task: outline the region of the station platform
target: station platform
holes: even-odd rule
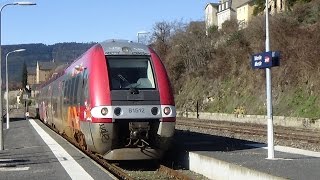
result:
[[[261,179],[297,179],[311,180],[320,178],[320,152],[316,152],[281,146],[275,146],[274,159],[267,159],[268,154],[266,144],[260,144],[252,142],[217,136],[198,134],[200,133],[192,133],[189,137],[189,141],[184,141],[184,146],[189,148],[188,155],[189,165],[189,169],[195,172],[203,175],[211,179],[247,179]]]
[[[1,179],[15,180],[22,179],[50,179],[54,180],[59,179],[63,180],[72,179],[88,180],[93,179],[116,179],[115,177],[103,169],[80,151],[70,144],[64,139],[51,130],[39,121],[31,118],[27,119],[24,116],[23,110],[13,110],[10,115],[9,129],[7,129],[6,122],[3,125],[4,150],[0,150],[0,171]]]

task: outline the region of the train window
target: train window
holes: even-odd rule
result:
[[[149,58],[142,58],[132,57],[128,58],[114,57],[108,57],[109,73],[109,74],[111,78],[111,82],[110,82],[112,90],[123,89],[137,88],[138,89],[155,89],[155,84],[153,72],[150,60]]]

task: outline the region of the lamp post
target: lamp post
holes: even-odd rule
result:
[[[6,119],[7,129],[9,129],[9,92],[8,88],[9,90],[8,85],[8,56],[12,53],[25,51],[27,49],[16,49],[18,50],[10,51],[11,52],[7,53],[6,58],[6,96],[7,94],[6,101]]]
[[[1,68],[1,55],[2,57],[1,48],[1,15],[2,11],[6,6],[13,5],[36,5],[36,3],[28,2],[16,2],[12,3],[8,3],[1,6],[0,13],[0,149],[1,151],[4,150],[3,135],[3,125],[2,108],[2,85]]]

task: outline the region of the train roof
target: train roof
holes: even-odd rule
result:
[[[107,40],[100,43],[104,51],[105,55],[150,55],[150,52],[148,46],[143,44],[131,41],[126,40],[112,39],[111,40]]]

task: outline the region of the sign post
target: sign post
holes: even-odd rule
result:
[[[272,95],[271,76],[271,68],[269,67],[267,68],[266,69],[266,79],[267,107],[267,120],[268,142],[268,158],[266,159],[274,159],[274,142],[273,135],[274,137],[273,127],[273,123],[272,104]],[[270,48],[269,37],[269,19],[268,4],[268,0],[266,0],[265,8],[266,14],[266,34],[265,51],[268,52]]]
[[[266,69],[266,85],[267,105],[267,127],[268,135],[267,133],[268,139],[268,158],[266,159],[274,159],[274,142],[273,138],[274,134],[273,129],[273,125],[272,104],[272,98],[271,77],[271,67],[278,66],[280,65],[280,52],[278,51],[273,52],[271,51],[267,51],[265,52],[264,52],[252,55],[252,59],[251,64],[253,69]],[[268,49],[270,48],[265,48]]]
[[[266,0],[265,8],[266,18],[266,35],[265,48],[265,52],[260,53],[252,55],[252,59],[251,64],[253,69],[266,69],[266,85],[267,107],[267,125],[268,147],[268,155],[267,159],[274,159],[274,141],[273,137],[274,135],[273,128],[273,124],[272,103],[272,96],[271,75],[271,67],[278,66],[280,65],[280,52],[278,51],[272,52],[274,51],[270,51],[269,34],[269,22],[268,17],[269,19],[268,8],[268,0]]]

